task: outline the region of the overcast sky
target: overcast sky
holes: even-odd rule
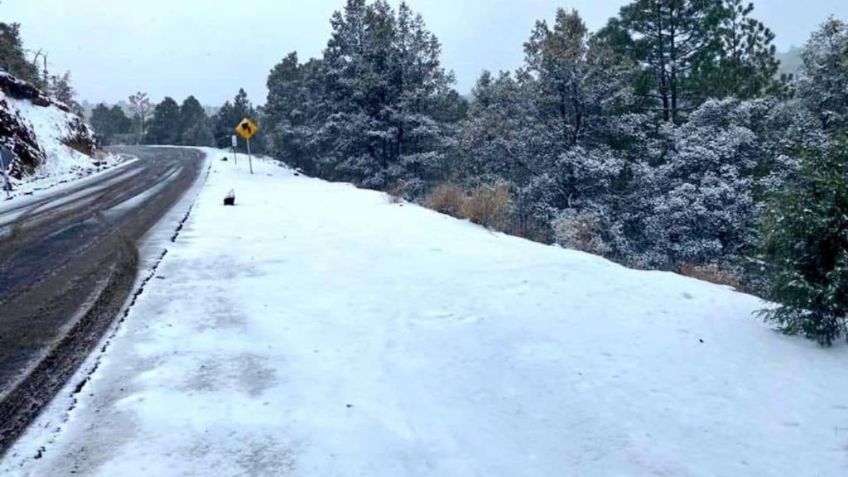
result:
[[[71,70],[80,98],[93,102],[121,100],[137,90],[147,91],[157,101],[167,94],[180,100],[192,93],[203,103],[217,106],[243,86],[254,103],[263,103],[266,92],[264,84],[269,70],[290,51],[297,51],[302,59],[320,55],[330,33],[329,16],[345,3],[341,0],[0,0],[0,20],[20,22],[26,47],[49,51],[49,67],[55,71]],[[413,9],[422,14],[429,27],[443,43],[443,65],[456,73],[460,92],[469,92],[481,70],[515,69],[523,59],[522,47],[536,19],[552,17],[557,7],[577,8],[591,29],[601,27],[627,0],[408,0]],[[778,49],[784,50],[793,45],[802,45],[812,31],[832,13],[848,20],[848,0],[755,0],[755,15],[776,32]]]

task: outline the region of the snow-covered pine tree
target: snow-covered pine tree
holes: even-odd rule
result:
[[[307,173],[332,178],[331,171],[320,168],[321,160],[321,147],[314,139],[329,109],[323,106],[324,89],[323,61],[313,59],[301,65],[296,52],[292,52],[273,68],[267,80],[268,95],[265,107],[266,129],[272,154],[278,159]]]
[[[799,183],[775,195],[769,205],[762,221],[761,256],[769,282],[768,297],[778,303],[777,307],[764,310],[762,314],[766,319],[775,323],[787,334],[801,334],[824,345],[829,345],[848,331],[848,144],[843,140],[826,155],[811,154],[804,159]]]
[[[529,84],[533,79],[519,71],[517,80],[511,73],[503,72],[495,77],[485,70],[478,80],[472,94],[467,120],[463,123],[461,140],[462,160],[455,168],[459,176],[471,186],[505,180],[523,185],[539,172],[535,163],[544,142],[539,125],[533,120],[538,114],[533,96],[535,92]]]
[[[848,127],[848,59],[848,23],[831,16],[812,36],[802,51],[803,66],[798,89],[799,96],[805,104],[818,118],[823,128],[830,131],[838,131]]]
[[[645,100],[644,106],[657,113],[662,120],[678,123],[685,119],[685,113],[697,107],[700,101],[693,75],[696,65],[716,56],[719,46],[716,30],[723,11],[720,0],[634,0],[621,8],[619,17],[611,19],[601,33],[619,53],[627,55],[644,67],[644,74],[638,77],[637,89]]]
[[[265,135],[263,124],[259,112],[251,103],[244,89],[240,88],[232,102],[226,101],[212,119],[213,127],[213,134],[216,146],[220,148],[229,148],[231,145],[231,137],[234,133],[235,126],[246,117],[253,119],[260,125],[260,129],[256,136],[251,140],[251,148],[252,152],[262,153],[264,149]]]
[[[73,113],[82,116],[83,114],[83,108],[76,99],[76,92],[73,87],[71,81],[71,73],[67,70],[64,74],[51,77],[48,90],[52,97],[68,106]]]
[[[453,79],[440,65],[441,46],[435,36],[427,30],[423,19],[402,2],[396,12],[386,1],[348,0],[343,10],[335,13],[331,18],[332,34],[322,58],[300,66],[295,55],[290,55],[273,70],[268,82],[269,96],[267,110],[273,143],[284,159],[300,167],[311,164],[319,175],[333,179],[354,181],[367,187],[384,188],[400,180],[412,188],[412,193],[420,193],[427,182],[432,182],[446,175],[445,152],[455,141],[456,124],[464,115],[464,103],[451,86]]]

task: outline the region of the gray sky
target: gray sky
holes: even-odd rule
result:
[[[47,50],[52,71],[71,70],[75,86],[81,98],[92,102],[121,100],[137,90],[147,91],[157,101],[167,94],[179,100],[192,93],[204,104],[217,105],[232,97],[240,86],[245,88],[254,104],[264,102],[266,73],[287,53],[296,49],[302,59],[320,55],[330,34],[329,16],[345,2],[340,0],[0,0],[0,19],[21,23],[27,48]],[[552,17],[557,7],[577,8],[593,31],[604,24],[627,0],[407,0],[414,10],[420,13],[443,44],[443,65],[456,72],[460,92],[469,92],[481,70],[515,69],[523,59],[522,47],[536,19]],[[848,0],[755,0],[755,14],[776,32],[778,49],[784,50],[793,45],[802,45],[812,31],[832,13],[848,20]]]

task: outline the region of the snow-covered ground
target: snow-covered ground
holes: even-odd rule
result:
[[[57,185],[71,182],[109,168],[120,163],[124,159],[120,156],[104,154],[97,161],[63,144],[63,139],[72,134],[68,126],[76,120],[74,115],[52,106],[47,107],[37,106],[28,100],[11,98],[0,92],[0,97],[6,101],[13,113],[16,112],[23,118],[35,135],[39,145],[45,153],[45,162],[39,166],[34,174],[26,176],[21,180],[13,180],[14,190],[12,197],[32,194],[38,191],[49,189]],[[0,193],[0,200],[7,198],[4,193]]]
[[[848,476],[848,348],[821,349],[803,340],[779,336],[750,315],[764,304],[749,295],[667,273],[633,271],[589,255],[509,237],[408,204],[392,204],[381,194],[302,177],[268,162],[258,162],[252,177],[242,158],[237,165],[217,160],[189,220],[102,356],[100,365],[61,424],[62,397],[0,464],[4,476],[42,476],[304,476]],[[220,206],[229,189],[236,190],[238,207]]]

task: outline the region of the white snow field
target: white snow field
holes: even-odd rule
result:
[[[0,474],[11,476],[486,476],[848,476],[848,346],[822,349],[802,339],[781,336],[751,315],[765,304],[753,297],[669,273],[630,270],[593,256],[510,237],[409,204],[391,204],[383,194],[303,177],[268,162],[256,161],[257,175],[249,176],[243,156],[237,164],[215,160],[189,220],[100,359],[101,363],[68,412],[65,396],[34,426],[0,464]],[[233,187],[238,206],[223,208],[222,199]]]

